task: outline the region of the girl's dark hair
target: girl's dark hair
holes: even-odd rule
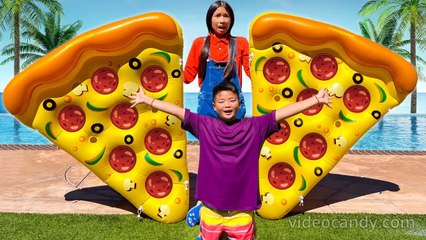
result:
[[[230,33],[232,28],[234,24],[234,13],[232,7],[225,1],[216,1],[211,4],[207,12],[206,17],[206,23],[209,33],[213,33],[212,21],[212,17],[214,13],[218,8],[223,6],[229,14],[231,20],[230,25],[228,32],[229,33],[228,38],[229,43],[228,52],[228,61],[225,67],[223,76],[223,80],[230,80],[235,72],[236,71],[234,62],[235,62],[236,45]],[[198,74],[200,78],[204,79],[205,75],[206,67],[206,62],[209,55],[210,38],[208,34],[204,42],[200,56],[199,66],[198,70]]]
[[[213,99],[215,99],[215,97],[219,92],[224,91],[230,91],[236,94],[239,101],[239,94],[238,90],[236,86],[233,82],[229,81],[223,81],[217,85],[213,88]]]

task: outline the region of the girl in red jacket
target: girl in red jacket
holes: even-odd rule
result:
[[[188,56],[184,71],[184,83],[191,83],[198,74],[198,83],[200,87],[200,92],[198,98],[198,107],[197,111],[199,114],[212,116],[217,118],[217,113],[213,110],[212,101],[213,103],[212,93],[213,87],[217,85],[222,81],[231,81],[237,86],[241,103],[241,107],[237,115],[240,119],[244,117],[246,110],[244,102],[244,97],[241,90],[242,82],[242,68],[244,68],[246,75],[250,78],[249,65],[249,45],[247,40],[243,37],[236,37],[231,35],[231,30],[234,23],[234,13],[230,5],[224,1],[217,1],[210,5],[206,15],[206,23],[209,33],[206,37],[199,37],[194,40]]]

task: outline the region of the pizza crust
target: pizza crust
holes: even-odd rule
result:
[[[182,55],[182,49],[179,38],[182,34],[179,26],[174,19],[163,13],[155,12],[140,15],[105,25],[82,34],[57,48],[14,77],[5,88],[3,95],[4,104],[10,113],[18,117],[26,126],[31,126],[38,106],[45,98],[63,96],[86,79],[90,78],[90,74],[97,70],[99,65],[121,65],[140,52],[147,45],[153,48],[164,49],[171,53]]]
[[[395,97],[399,99],[403,98],[415,88],[417,81],[417,73],[411,64],[398,55],[383,46],[341,28],[324,23],[295,16],[278,13],[267,13],[259,16],[254,20],[251,27],[250,46],[256,49],[263,49],[268,48],[279,40],[283,43],[290,46],[296,50],[307,55],[315,55],[320,52],[327,52],[342,59],[352,68],[374,77],[383,79],[387,83],[391,83],[395,85],[395,91],[391,91]]]

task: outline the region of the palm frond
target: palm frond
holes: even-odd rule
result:
[[[389,46],[391,45],[401,37],[397,34],[395,34],[395,32],[397,28],[398,23],[398,19],[396,17],[392,17],[387,19],[383,26],[380,30],[380,38],[379,42],[383,45],[385,46]]]
[[[383,5],[386,5],[388,1],[386,0],[370,0],[362,6],[358,13],[359,14],[362,16],[370,16],[375,13],[383,7]]]
[[[14,51],[14,46],[13,44],[9,44],[5,46],[2,50],[2,51],[1,55],[4,56],[13,55]]]
[[[33,8],[35,3],[29,3],[21,8],[26,12],[25,18],[20,21],[23,30],[20,38],[26,39],[27,42],[21,40],[20,47],[20,54],[19,58],[23,61],[20,68],[25,68],[42,57],[46,54],[60,45],[76,36],[78,31],[82,26],[82,22],[78,21],[61,27],[61,22],[62,10],[58,12],[50,11],[52,12],[44,12],[37,10],[31,12],[27,12]],[[13,44],[9,44],[2,49],[1,54],[7,58],[3,62],[9,62],[14,60],[14,51],[15,47]],[[51,2],[56,2],[57,1],[38,0],[47,4],[51,4],[50,6],[45,6],[48,8],[61,6]]]
[[[47,52],[46,50],[37,45],[28,43],[24,43],[26,44],[21,44],[20,51],[21,51],[21,55],[24,54],[33,53],[37,53],[45,55]]]
[[[44,56],[45,55],[33,54],[26,54],[23,56],[23,60],[24,60],[21,66],[22,69],[24,69]]]
[[[408,40],[394,41],[391,46],[395,47],[396,48],[401,48],[407,46],[409,46],[410,42],[410,40],[406,39]]]
[[[378,35],[373,23],[372,23],[371,19],[367,18],[369,19],[365,19],[359,22],[359,26],[361,31],[362,36],[363,36],[373,41],[376,41]]]
[[[4,60],[0,62],[0,65],[5,65],[6,64],[14,61],[14,57],[12,56],[10,56],[4,59]]]

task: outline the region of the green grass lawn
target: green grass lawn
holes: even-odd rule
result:
[[[0,233],[1,239],[111,239],[194,239],[198,233],[198,227],[191,228],[187,227],[185,221],[174,224],[163,224],[145,218],[140,221],[133,215],[86,215],[58,214],[52,215],[34,214],[0,213]],[[397,215],[357,214],[328,214],[307,213],[290,216],[279,220],[266,220],[256,216],[257,239],[270,239],[274,240],[287,239],[403,239],[426,239],[426,215]]]

